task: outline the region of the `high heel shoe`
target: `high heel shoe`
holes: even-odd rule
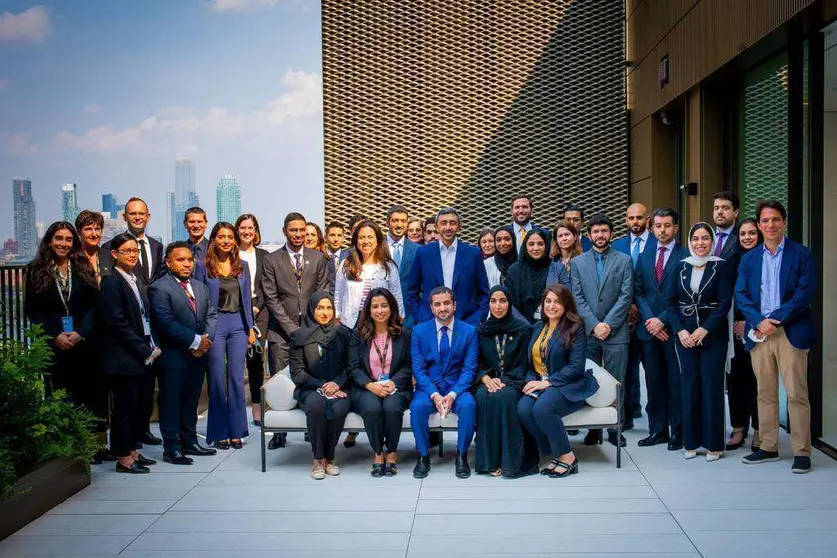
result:
[[[215,442],[215,448],[219,449],[220,450],[228,450],[230,449],[230,445],[229,441],[225,440],[223,440]]]
[[[590,429],[584,439],[583,443],[588,446],[597,445],[601,445],[603,442],[603,434],[602,430],[598,429]]]
[[[243,448],[243,443],[241,439],[236,439],[238,440],[231,440],[230,443],[230,447],[237,450]]]
[[[578,457],[571,465],[555,458],[550,462],[555,466],[551,471],[547,473],[547,476],[551,478],[561,478],[576,474],[579,472],[578,461]]]

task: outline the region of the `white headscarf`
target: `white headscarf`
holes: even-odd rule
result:
[[[717,241],[716,235],[714,230],[707,222],[701,222],[692,226],[689,232],[688,239],[688,248],[691,256],[683,259],[684,262],[696,267],[703,267],[709,262],[720,261],[724,261],[723,258],[713,255]],[[709,234],[712,240],[712,244],[708,256],[698,256],[695,252],[691,244],[691,239],[695,231],[699,227],[705,227]]]

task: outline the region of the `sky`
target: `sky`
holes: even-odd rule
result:
[[[166,192],[174,190],[174,160],[182,156],[195,160],[197,192],[211,222],[215,220],[215,184],[224,173],[234,173],[242,190],[242,210],[258,215],[264,240],[281,239],[282,220],[288,211],[300,211],[313,221],[323,222],[322,83],[320,9],[318,0],[0,0],[0,185],[0,240],[13,236],[12,177],[31,177],[39,222],[50,223],[60,219],[60,184],[74,181],[78,186],[78,207],[101,211],[101,193],[112,192],[122,203],[134,194],[147,200],[152,216],[148,233],[167,239]]]

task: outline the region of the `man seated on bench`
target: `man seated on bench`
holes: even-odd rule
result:
[[[426,478],[431,468],[429,454],[429,416],[438,412],[444,419],[451,411],[458,416],[458,434],[455,470],[457,478],[468,478],[471,472],[467,459],[467,453],[475,432],[476,404],[470,391],[476,372],[479,348],[476,328],[461,320],[454,320],[456,304],[452,289],[440,285],[430,292],[430,304],[434,319],[419,324],[413,330],[411,344],[411,356],[416,385],[411,407],[411,426],[420,456],[413,472],[415,478]]]

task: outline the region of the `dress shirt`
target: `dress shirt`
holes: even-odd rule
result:
[[[437,350],[439,350],[442,337],[442,328],[445,324],[440,323],[438,319],[434,319],[437,336]],[[453,347],[453,340],[452,335],[454,324],[455,319],[451,319],[450,323],[447,324],[449,341],[450,341],[451,351]],[[456,392],[451,391],[447,394],[450,395],[455,399],[456,397]],[[431,395],[431,399],[436,395],[440,393],[435,392]]]
[[[118,267],[113,268],[126,280],[134,295],[140,309],[142,318],[145,336],[150,337],[151,335],[150,324],[148,316],[137,285],[137,279],[132,273],[128,274]]]
[[[533,226],[531,222],[527,222],[526,224],[522,226],[515,222],[513,223],[514,237],[517,247],[519,253],[521,252],[523,243],[522,240],[528,232],[532,230]]]
[[[133,235],[136,239],[139,247],[141,241],[144,245],[144,250],[146,258],[148,265],[148,269],[145,270],[147,275],[146,279],[150,280],[152,278],[151,276],[154,265],[153,261],[152,256],[151,246],[149,238],[144,234],[141,236],[137,235]]]
[[[198,243],[194,243],[191,239],[187,239],[187,243],[192,251],[194,257],[196,261],[203,261],[206,255],[206,252],[208,248],[208,240],[204,236]]]
[[[655,255],[654,260],[655,264],[659,255],[659,248],[665,248],[664,255],[663,264],[663,268],[665,268],[671,255],[673,249],[675,245],[675,241],[673,240],[666,245],[658,244],[657,248],[657,252]]]
[[[405,237],[403,236],[397,240],[393,240],[391,236],[387,235],[387,240],[390,252],[391,257],[396,261],[396,247],[398,247],[398,259],[396,262],[400,268],[401,259],[403,258],[404,252]]]
[[[630,237],[631,241],[629,250],[632,249],[637,238],[641,239],[640,240],[639,245],[639,254],[643,253],[647,243],[650,234],[647,228],[642,234],[637,236],[630,232]]]
[[[692,269],[690,280],[690,286],[691,292],[695,294],[699,293],[700,289],[700,285],[705,271],[705,266],[700,268],[694,267]]]
[[[185,283],[188,291],[190,295],[194,298],[194,292],[190,278],[185,281],[180,280],[177,276],[172,275],[178,283]],[[189,348],[191,350],[196,350],[200,346],[201,340],[201,336],[196,333],[194,339]]]
[[[305,262],[304,251],[305,250],[304,246],[300,248],[298,252],[296,252],[286,243],[285,247],[288,253],[291,263],[292,269],[296,269],[296,264],[295,255],[298,254],[301,256],[300,265],[304,267]]]
[[[726,244],[730,239],[735,225],[732,226],[726,229],[723,229],[716,227],[715,233],[717,239],[717,243],[721,245],[720,251],[722,252],[726,245]],[[725,234],[724,235],[723,240],[717,235],[721,233]]]
[[[775,255],[769,251],[766,244],[763,245],[763,257],[760,296],[761,306],[760,310],[763,316],[767,317],[781,305],[780,284],[780,280],[781,268],[785,243],[784,236]]]
[[[255,279],[257,260],[256,250],[253,247],[252,251],[247,251],[239,250],[239,255],[242,261],[244,261],[248,264],[251,292],[251,296],[256,296],[255,285]]]
[[[458,239],[454,239],[449,248],[445,246],[440,238],[439,243],[444,285],[445,286],[452,289],[453,278],[456,254],[458,243]]]

